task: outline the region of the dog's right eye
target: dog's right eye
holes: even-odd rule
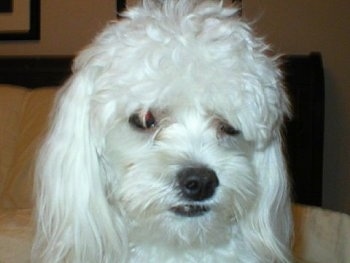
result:
[[[129,118],[129,123],[133,126],[140,129],[146,130],[155,127],[156,123],[155,117],[153,115],[151,111],[147,111],[147,112],[136,113],[132,114]]]

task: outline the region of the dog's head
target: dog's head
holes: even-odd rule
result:
[[[51,256],[81,259],[91,257],[97,260],[119,257],[121,262],[127,255],[127,242],[193,247],[210,246],[223,246],[237,238],[248,244],[254,253],[263,253],[266,258],[283,258],[289,231],[287,185],[281,147],[280,127],[284,116],[288,111],[288,102],[282,87],[276,61],[265,54],[268,47],[258,38],[254,37],[248,25],[240,20],[235,9],[226,9],[215,3],[183,0],[169,1],[157,6],[148,1],[143,6],[130,10],[122,21],[111,23],[93,43],[79,55],[75,62],[74,73],[66,85],[57,103],[56,116],[38,162],[38,223],[37,246],[46,248],[43,258]]]

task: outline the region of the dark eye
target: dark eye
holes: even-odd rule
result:
[[[232,126],[226,123],[222,123],[224,122],[220,123],[218,129],[219,127],[219,133],[220,131],[223,135],[224,134],[231,136],[234,136],[240,134],[240,131],[236,129]]]
[[[153,128],[156,124],[156,121],[151,111],[146,111],[148,112],[144,112],[136,113],[132,114],[129,118],[129,123],[133,126],[140,129],[144,129],[144,130]]]

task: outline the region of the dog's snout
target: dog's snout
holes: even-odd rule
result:
[[[181,193],[184,197],[190,200],[197,201],[201,201],[212,197],[215,192],[215,190],[219,184],[219,181],[214,171],[208,168],[204,167],[194,168],[196,167],[189,167],[191,168],[186,168],[180,171],[177,176],[178,181]]]

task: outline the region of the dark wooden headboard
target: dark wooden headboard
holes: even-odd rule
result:
[[[290,55],[284,56],[282,66],[285,76],[285,84],[290,95],[293,107],[293,119],[287,122],[286,127],[286,153],[291,177],[292,187],[292,192],[294,201],[305,204],[321,206],[322,202],[322,170],[324,103],[324,85],[322,59],[320,53],[311,53],[307,55]],[[7,83],[34,88],[45,86],[57,86],[61,85],[71,72],[72,57],[0,57],[0,83]]]
[[[48,86],[60,86],[71,73],[71,65],[74,57],[68,56],[46,57],[0,57],[0,83],[4,83],[28,87],[29,88],[34,88]]]
[[[323,166],[323,146],[324,124],[324,75],[321,53],[311,53],[308,55],[295,55],[285,56],[284,61],[283,68],[285,76],[285,83],[291,99],[293,109],[293,117],[291,121],[287,122],[286,131],[287,158],[290,170],[294,200],[301,203],[320,206],[322,205],[322,188]]]

